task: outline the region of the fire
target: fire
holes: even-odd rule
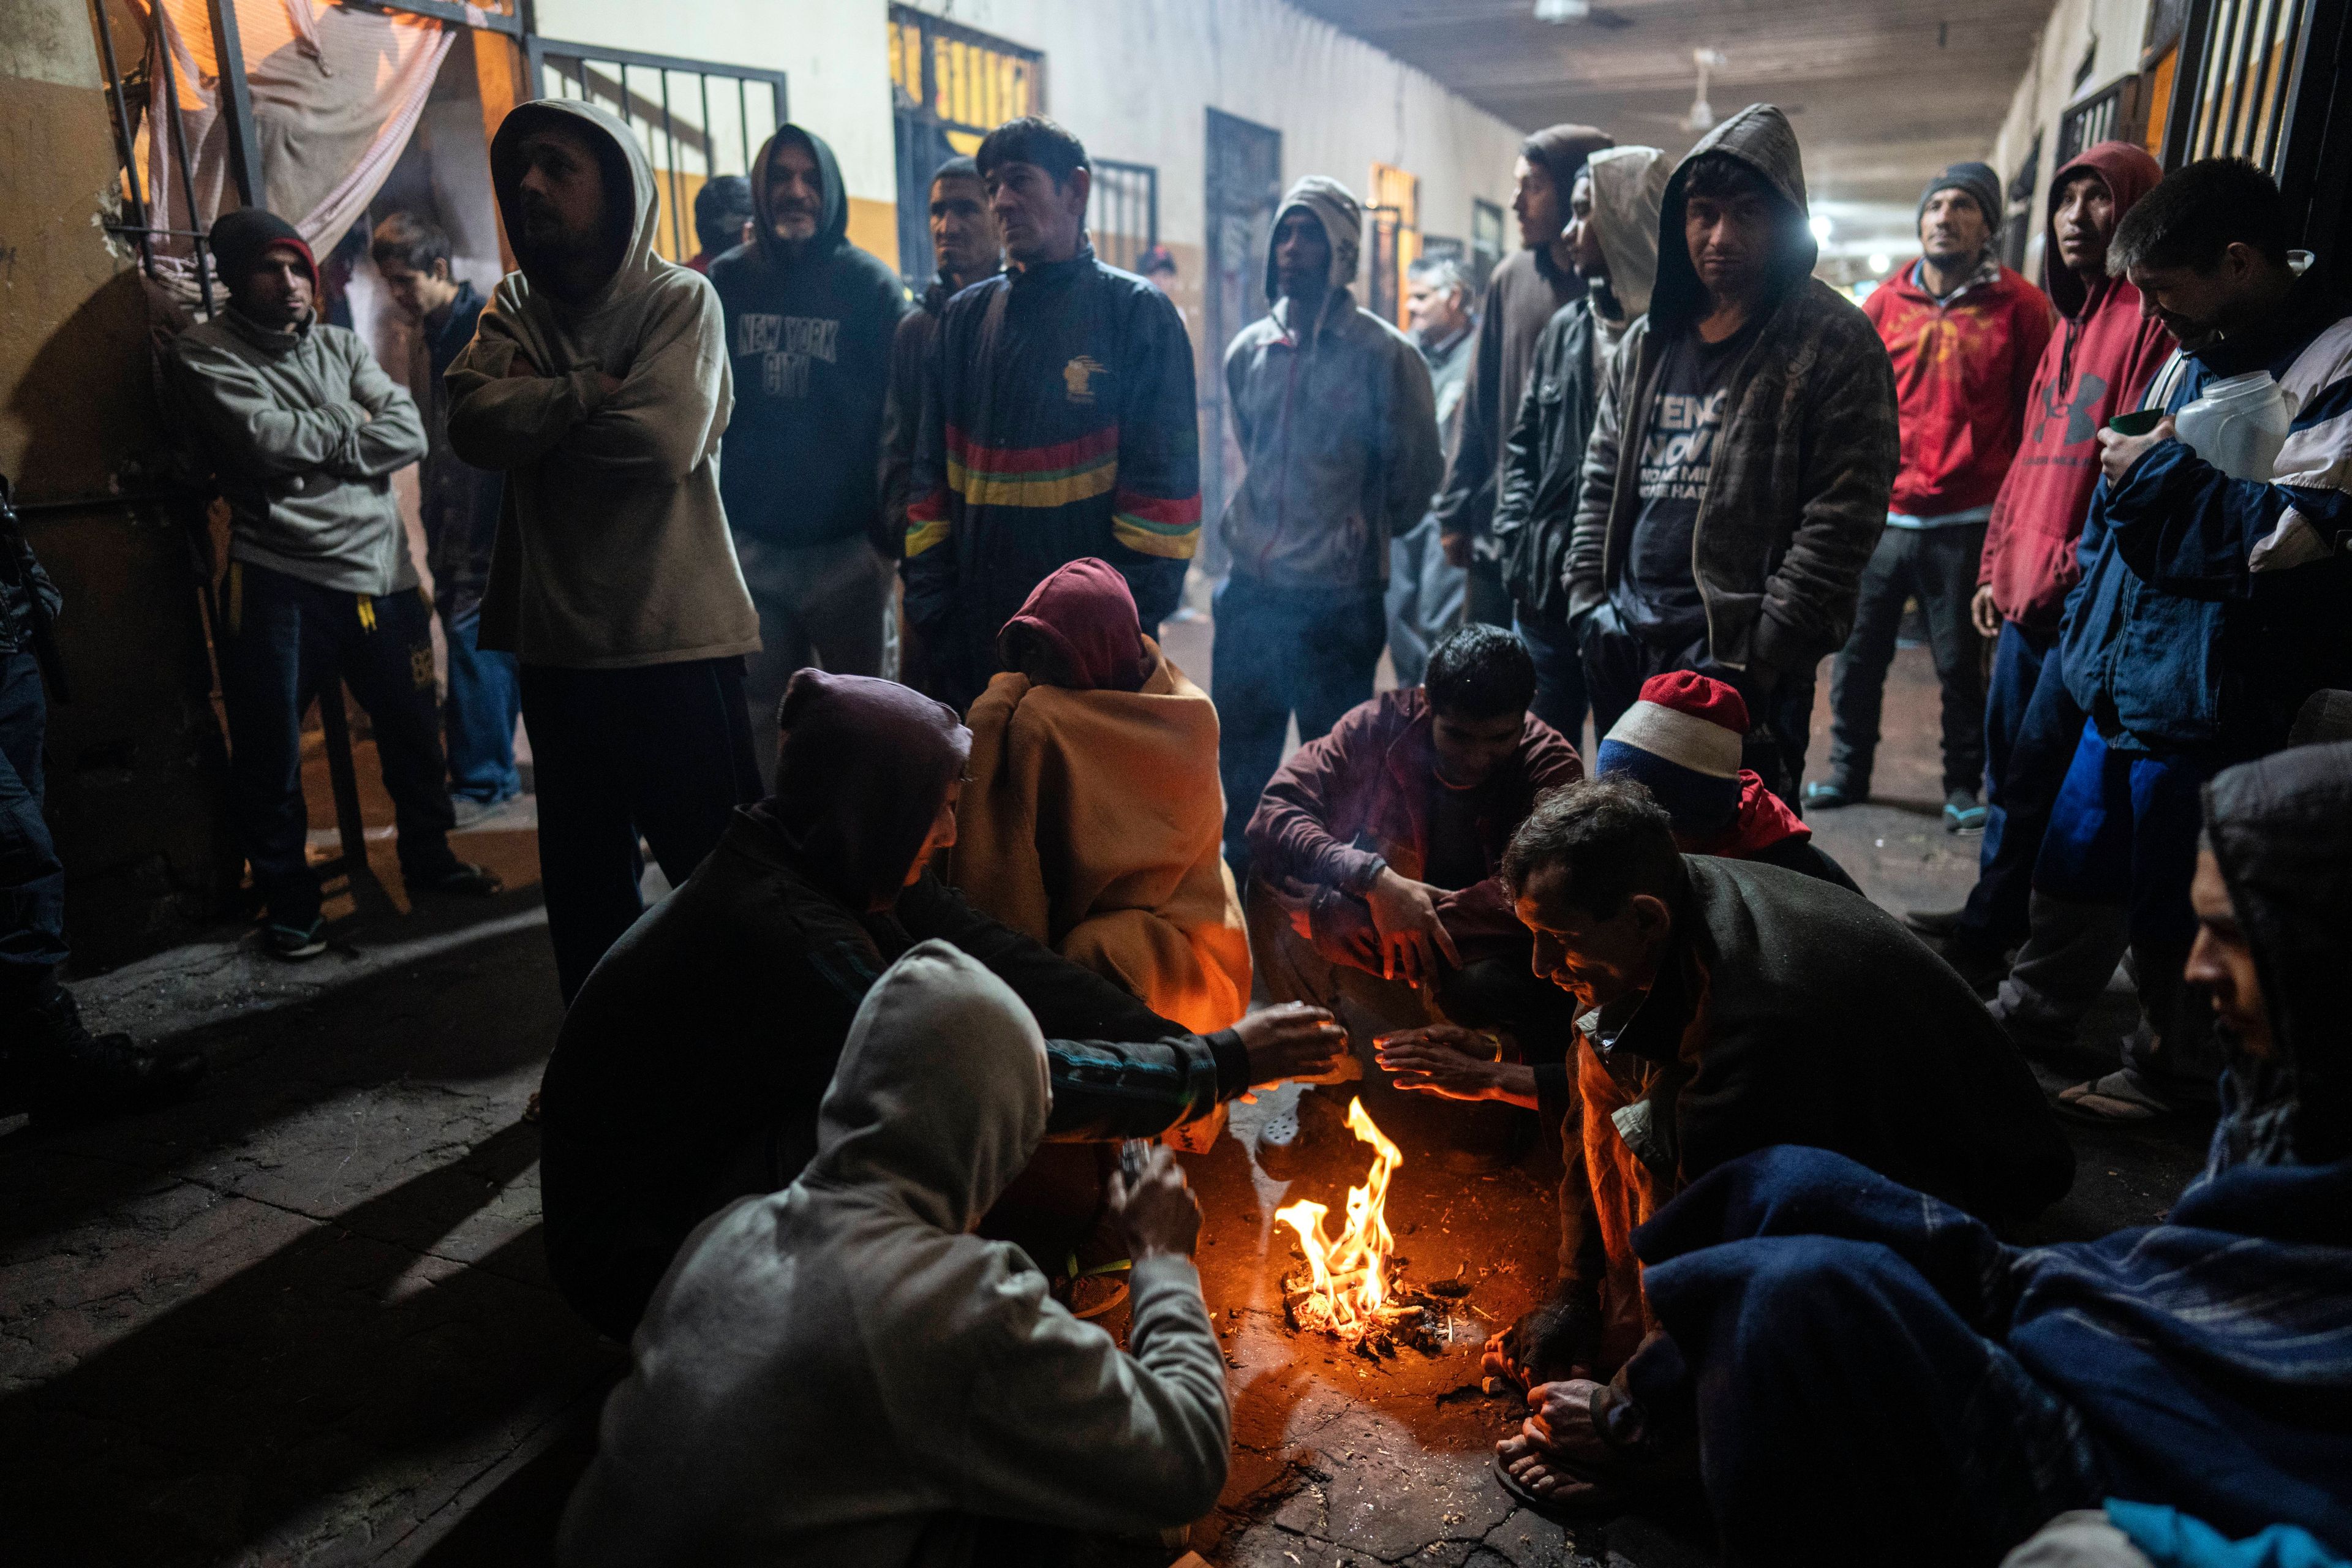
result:
[[[1371,1145],[1376,1152],[1366,1183],[1347,1194],[1347,1226],[1336,1241],[1326,1241],[1322,1222],[1329,1212],[1326,1205],[1304,1200],[1276,1211],[1276,1219],[1296,1229],[1310,1269],[1308,1290],[1294,1308],[1298,1326],[1324,1330],[1344,1340],[1359,1341],[1384,1321],[1389,1293],[1386,1268],[1395,1245],[1383,1211],[1391,1176],[1402,1163],[1401,1150],[1378,1129],[1357,1099],[1351,1100],[1346,1124],[1357,1138]]]

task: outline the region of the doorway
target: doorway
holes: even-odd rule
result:
[[[1243,328],[1268,312],[1263,277],[1273,222],[1280,196],[1281,132],[1210,108],[1206,123],[1205,341],[1201,353],[1205,370],[1199,379],[1202,435],[1203,519],[1207,522],[1202,564],[1210,578],[1222,578],[1227,567],[1220,526],[1228,493],[1241,471],[1241,455],[1226,416],[1222,366],[1225,347]]]

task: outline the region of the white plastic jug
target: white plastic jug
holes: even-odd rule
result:
[[[2200,396],[2180,409],[2174,418],[2178,437],[2206,461],[2235,479],[2270,480],[2278,453],[2291,427],[2294,410],[2290,397],[2267,372],[2256,371],[2209,384]]]

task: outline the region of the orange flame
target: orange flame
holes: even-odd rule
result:
[[[1395,1246],[1383,1211],[1391,1176],[1402,1163],[1401,1151],[1374,1124],[1357,1098],[1350,1104],[1346,1123],[1356,1137],[1372,1146],[1376,1155],[1364,1185],[1349,1189],[1346,1227],[1336,1241],[1327,1241],[1322,1228],[1328,1206],[1304,1200],[1276,1211],[1276,1218],[1297,1231],[1310,1268],[1310,1289],[1295,1313],[1301,1327],[1322,1329],[1346,1340],[1360,1340],[1372,1326],[1387,1298],[1386,1266]]]

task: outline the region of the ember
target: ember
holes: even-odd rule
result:
[[[1275,1218],[1297,1231],[1310,1273],[1293,1283],[1287,1304],[1292,1321],[1299,1328],[1324,1331],[1360,1348],[1370,1336],[1383,1342],[1409,1319],[1419,1321],[1423,1313],[1420,1304],[1398,1304],[1387,1271],[1395,1246],[1383,1209],[1391,1174],[1403,1163],[1400,1149],[1373,1124],[1359,1099],[1351,1100],[1346,1123],[1358,1138],[1373,1146],[1376,1155],[1365,1184],[1348,1192],[1346,1227],[1336,1240],[1326,1239],[1323,1225],[1328,1207],[1305,1199],[1277,1211]]]

